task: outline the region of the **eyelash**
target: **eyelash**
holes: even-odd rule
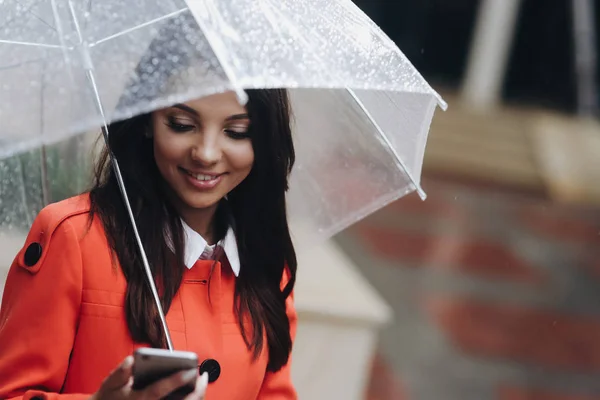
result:
[[[245,139],[250,137],[248,133],[249,132],[239,132],[231,130],[225,130],[224,132],[230,137],[233,139],[238,140]]]
[[[172,130],[177,133],[182,133],[192,131],[196,127],[193,125],[181,124],[177,123],[173,118],[169,118],[166,125]],[[233,139],[238,140],[244,139],[249,137],[248,132],[239,132],[232,130],[225,130],[224,132]]]
[[[195,127],[192,125],[180,124],[171,119],[169,119],[166,125],[175,132],[180,133],[187,132],[193,130]]]

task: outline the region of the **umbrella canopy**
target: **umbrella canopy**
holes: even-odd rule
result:
[[[235,89],[243,103],[246,88],[289,88],[291,94],[297,162],[292,178],[289,205],[292,226],[305,227],[306,237],[321,239],[332,235],[373,211],[413,190],[420,191],[419,182],[427,135],[435,107],[446,105],[389,38],[349,0],[234,0],[230,1],[202,0],[175,1],[135,0],[124,2],[5,0],[0,3],[0,105],[0,159],[97,129],[102,124],[218,92]],[[22,181],[17,170],[0,178]],[[26,185],[40,185],[39,181],[25,177]],[[105,116],[98,110],[98,101],[102,105]]]

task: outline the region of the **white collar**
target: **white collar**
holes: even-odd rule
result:
[[[181,221],[184,229],[185,238],[184,239],[184,261],[187,268],[191,269],[197,261],[198,261],[208,245],[205,239],[198,233],[194,230],[182,219]],[[234,231],[230,224],[225,237],[219,244],[223,249],[233,272],[236,277],[239,275],[240,269],[240,263],[237,243]]]

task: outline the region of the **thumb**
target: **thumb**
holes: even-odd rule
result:
[[[113,370],[110,374],[104,381],[101,387],[101,391],[112,391],[120,389],[124,386],[127,385],[132,375],[133,357],[128,355],[124,360],[117,368]]]

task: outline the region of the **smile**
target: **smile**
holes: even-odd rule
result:
[[[188,182],[192,184],[195,188],[203,190],[210,189],[214,188],[221,180],[224,174],[213,174],[195,173],[182,168],[179,170],[186,175]]]

